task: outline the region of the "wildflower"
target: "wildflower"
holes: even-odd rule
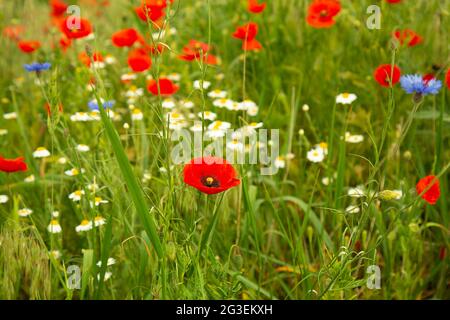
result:
[[[101,69],[105,67],[103,55],[99,52],[93,52],[91,56],[89,56],[86,52],[82,51],[78,56],[79,59],[85,66],[90,67]],[[90,82],[90,86],[94,85]]]
[[[75,191],[70,194],[69,194],[68,198],[75,202],[76,202],[80,201],[82,197],[85,193],[84,190],[77,190]]]
[[[100,102],[101,102],[104,109],[109,109],[113,107],[115,103],[115,101],[114,100],[106,101],[102,98],[100,98]],[[94,111],[98,111],[99,110],[99,106],[97,101],[98,100],[94,99],[88,102],[88,108]]]
[[[382,200],[387,201],[394,200],[398,200],[402,198],[403,194],[404,193],[400,190],[383,190],[378,193],[378,197]]]
[[[68,7],[68,5],[62,1],[60,0],[51,0],[50,3],[51,9],[52,7],[51,15],[54,17],[58,17],[63,15],[66,11]]]
[[[107,266],[110,266],[116,264],[116,259],[115,259],[111,257],[110,256],[107,260]],[[101,267],[102,263],[101,261],[98,261],[97,264],[98,267]]]
[[[89,36],[92,32],[92,27],[90,23],[87,19],[81,18],[79,18],[79,25],[73,25],[72,22],[73,17],[69,16],[62,22],[61,27],[62,32],[70,39],[78,39],[83,38]]]
[[[83,219],[80,224],[81,225],[76,226],[75,230],[79,233],[80,232],[88,231],[92,229],[93,227],[92,221],[86,220],[88,219]]]
[[[258,3],[258,0],[248,0],[248,10],[249,12],[257,14],[263,12],[266,7],[266,3]]]
[[[307,112],[308,112],[310,108],[309,105],[305,104],[302,106],[302,111]]]
[[[100,216],[96,216],[94,219],[94,226],[97,227],[101,226],[107,223],[106,222],[106,221],[104,217]]]
[[[421,196],[425,201],[432,205],[436,204],[436,203],[440,196],[440,188],[439,181],[436,176],[432,175],[429,175],[419,180],[419,181],[416,186],[416,190],[417,194]]]
[[[285,168],[286,164],[285,157],[283,156],[277,156],[274,161],[274,166],[277,168]]]
[[[401,86],[406,93],[411,94],[415,94],[418,96],[425,96],[429,94],[437,95],[442,86],[442,81],[434,79],[428,80],[424,80],[422,76],[418,75],[403,75],[400,79]]]
[[[129,28],[131,29],[126,29],[115,32],[112,36],[112,42],[114,46],[119,47],[130,47],[135,43],[138,38],[138,34],[136,30],[133,28]]]
[[[345,210],[345,212],[351,214],[355,214],[360,212],[360,210],[359,206],[353,205],[348,206]]]
[[[94,202],[93,204],[91,200],[91,206],[92,208],[94,203],[95,205],[96,206],[100,206],[98,205],[109,203],[109,201],[105,200],[100,197],[96,197],[94,198]]]
[[[141,110],[137,108],[136,108],[132,110],[131,117],[132,121],[139,121],[143,120],[144,115],[143,114]]]
[[[67,158],[63,157],[60,157],[57,161],[58,164],[66,164],[67,162]]]
[[[324,149],[323,149],[319,147],[314,147],[314,148],[307,152],[307,159],[312,162],[317,163],[319,163],[323,161],[325,157],[325,154]]]
[[[55,259],[59,259],[61,256],[61,252],[58,250],[52,250],[48,253]]]
[[[3,114],[3,118],[6,120],[13,120],[17,118],[17,113],[15,112],[11,112],[9,113],[5,113]]]
[[[232,106],[233,105],[233,101],[231,99],[221,98],[222,99],[217,99],[213,101],[213,105],[216,107],[221,108],[228,108]]]
[[[260,50],[262,47],[261,43],[257,40],[255,38],[258,32],[258,27],[256,23],[251,22],[237,28],[233,35],[234,38],[239,39],[243,41],[242,45],[242,49],[246,51],[255,50]]]
[[[334,17],[340,12],[341,8],[339,1],[333,0],[314,0],[310,5],[308,9],[308,14],[306,20],[308,24],[315,28],[326,28],[330,27],[335,24]]]
[[[216,99],[221,99],[226,97],[228,92],[217,89],[212,91],[211,90],[208,94],[208,97]]]
[[[76,168],[75,168],[65,171],[65,174],[68,176],[76,176],[80,174],[80,172],[83,173],[86,171],[82,168],[80,170]]]
[[[44,147],[38,147],[33,153],[33,157],[36,158],[45,158],[50,156],[51,155],[49,151]]]
[[[149,20],[156,22],[162,18],[165,14],[165,10],[168,1],[154,0],[145,0],[139,7],[135,8],[135,11],[138,16],[142,21],[146,22]],[[174,0],[170,0],[171,4]]]
[[[90,147],[84,144],[78,144],[76,148],[77,151],[82,152],[86,152],[90,151]]]
[[[170,98],[167,98],[162,101],[162,107],[166,109],[173,109],[176,105],[175,101],[174,100]]]
[[[214,194],[222,192],[240,184],[240,180],[236,178],[237,174],[233,166],[226,162],[226,160],[219,158],[210,156],[208,157],[198,158],[192,159],[190,163],[185,165],[184,170],[184,182],[189,185],[194,187],[200,191],[207,194]]]
[[[351,133],[347,132],[345,134],[345,140],[347,143],[351,143],[354,144],[359,143],[365,140],[363,135],[352,135]]]
[[[47,228],[48,232],[52,233],[54,234],[59,233],[63,230],[62,229],[57,219],[52,219],[49,224]]]
[[[196,89],[200,90],[201,88],[205,89],[205,90],[209,88],[211,84],[212,83],[208,81],[196,80],[193,83],[193,87]]]
[[[112,272],[106,271],[108,272],[105,272],[104,276],[104,280],[103,280],[104,282],[110,279],[112,275]],[[100,274],[97,275],[97,280],[100,281]]]
[[[179,88],[177,85],[173,84],[174,83],[170,80],[166,78],[160,78],[158,82],[154,80],[150,80],[147,87],[148,91],[152,94],[156,96],[160,95],[163,96],[169,96],[177,92]]]
[[[33,212],[34,211],[28,208],[22,208],[24,209],[19,209],[17,212],[20,217],[26,217],[32,214]]]
[[[405,43],[410,47],[420,44],[423,40],[421,36],[416,33],[413,30],[407,29],[403,30],[397,30],[393,33],[393,37],[399,41],[400,45],[404,45]]]
[[[199,60],[207,64],[214,65],[218,63],[217,57],[210,53],[210,47],[208,44],[195,40],[190,40],[188,44],[182,48],[183,54],[179,55],[180,59],[187,61]]]
[[[8,202],[9,198],[7,195],[0,195],[0,204],[3,204]]]
[[[399,82],[401,74],[401,72],[399,68],[395,65],[393,66],[389,64],[385,64],[378,66],[374,73],[374,77],[377,82],[382,86],[385,87],[390,87],[392,83],[393,86],[394,85]]]
[[[231,127],[231,123],[217,120],[219,121],[215,121],[208,125],[208,129],[207,136],[210,138],[216,138],[223,137],[225,134],[226,130],[230,128]]]
[[[22,40],[18,42],[18,46],[21,51],[25,53],[31,53],[35,51],[40,48],[41,45],[39,41],[29,40]]]
[[[16,172],[21,171],[27,171],[27,164],[25,163],[23,158],[21,157],[14,159],[6,159],[0,156],[0,171],[8,173]]]
[[[36,72],[38,73],[44,70],[46,70],[50,69],[51,65],[51,64],[47,62],[45,63],[39,63],[35,62],[35,63],[28,64],[24,64],[24,67],[26,71],[31,72]]]
[[[336,103],[339,104],[350,104],[356,100],[357,98],[357,96],[355,94],[351,93],[340,93],[336,98]]]
[[[186,100],[180,100],[179,102],[179,106],[187,109],[192,109],[194,107],[194,103],[192,101]]]
[[[25,178],[24,181],[24,182],[29,183],[31,183],[35,181],[35,177],[32,173],[31,175]]]
[[[130,51],[128,54],[128,64],[131,69],[135,72],[142,72],[147,70],[152,66],[152,62],[151,58],[146,50],[142,49],[137,49]]]
[[[349,188],[347,195],[351,197],[356,198],[364,197],[365,195],[364,190],[362,186],[360,186],[353,188]]]
[[[210,111],[206,111],[204,112],[200,112],[198,113],[198,117],[205,119],[203,120],[207,120],[214,121],[216,119],[217,115],[216,113]]]

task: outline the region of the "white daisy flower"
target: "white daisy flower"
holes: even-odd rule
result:
[[[356,100],[357,98],[357,96],[355,94],[351,93],[340,93],[336,98],[336,103],[339,104],[350,104]]]
[[[92,221],[90,221],[86,219],[85,219],[81,221],[80,225],[76,226],[75,230],[79,233],[80,232],[88,231],[92,229],[93,227]]]
[[[209,111],[205,111],[204,113],[200,112],[198,113],[198,117],[203,118],[206,120],[214,121],[215,120],[217,116],[216,113]]]
[[[353,188],[349,188],[347,195],[354,198],[360,198],[365,196],[365,194],[364,190],[362,186],[360,186]]]
[[[345,141],[349,143],[353,143],[354,144],[359,143],[364,141],[364,136],[362,135],[353,135],[348,132],[346,132],[345,135]]]
[[[176,106],[176,102],[172,99],[171,98],[167,98],[162,101],[162,107],[166,109],[172,109]]]
[[[315,163],[319,163],[323,161],[325,157],[324,151],[322,148],[318,148],[316,147],[307,152],[307,159],[312,162]]]
[[[76,202],[80,201],[82,197],[85,193],[84,190],[77,190],[75,191],[70,194],[69,194],[68,198],[75,202]]]
[[[285,168],[286,164],[285,158],[283,156],[280,156],[276,157],[276,158],[274,162],[274,166],[277,168]]]
[[[221,99],[226,98],[227,94],[228,94],[227,91],[219,90],[220,89],[216,89],[212,91],[211,91],[208,93],[208,97],[215,99]]]
[[[309,109],[309,105],[305,104],[302,106],[302,110],[305,112],[308,112],[310,108]]]
[[[128,91],[125,92],[125,96],[129,98],[136,98],[142,96],[144,94],[144,90],[135,86],[131,86]]]
[[[110,256],[107,260],[107,266],[110,266],[116,264],[116,259],[115,259],[111,257]],[[97,266],[100,267],[101,267],[102,264],[101,261],[98,261]]]
[[[52,219],[49,224],[47,228],[48,232],[54,234],[59,233],[63,230],[62,229],[57,219]]]
[[[78,150],[76,151],[82,152],[86,152],[90,151],[90,147],[84,144],[78,144],[76,148]]]
[[[85,169],[81,168],[80,170],[76,168],[72,168],[72,169],[64,171],[66,172],[64,173],[68,176],[76,176],[80,174],[80,173],[84,173],[85,171]]]
[[[52,215],[53,218],[58,218],[60,214],[59,211],[53,211],[51,215]]]
[[[94,203],[92,201],[90,203],[92,208],[95,203],[95,206],[100,206],[101,204],[105,204],[110,202],[106,200],[105,200],[100,197],[95,197],[94,199]]]
[[[28,176],[24,179],[24,182],[31,183],[35,181],[35,177],[32,173],[32,175]]]
[[[12,112],[8,113],[4,113],[3,118],[6,120],[13,120],[17,118],[17,113],[15,112]]]
[[[201,84],[203,84],[203,85],[203,89],[205,89],[205,90],[209,88],[211,84],[211,82],[207,81],[203,81],[203,83],[202,82],[201,80],[195,80],[193,83],[193,87],[196,89],[201,89]]]
[[[106,219],[104,217],[100,216],[96,216],[94,219],[94,223],[95,227],[98,227],[106,224]]]
[[[232,151],[244,151],[245,147],[243,143],[239,140],[237,139],[233,139],[227,143],[227,149],[231,150]]]
[[[190,127],[190,130],[194,132],[201,132],[203,129],[202,123],[197,121],[196,121],[193,126]]]
[[[169,80],[174,81],[180,81],[181,79],[181,75],[177,73],[170,73],[172,74],[168,74],[167,77]]]
[[[60,157],[57,161],[58,164],[65,164],[67,163],[67,159],[64,157]]]
[[[104,280],[105,282],[109,279],[111,278],[112,274],[112,272],[107,272],[109,271],[105,272],[104,276]],[[97,277],[98,281],[100,281],[100,274],[98,274]]]
[[[231,108],[233,104],[233,100],[225,98],[223,98],[219,99],[213,100],[212,104],[216,107],[221,108]]]
[[[256,106],[251,106],[253,107],[249,107],[247,110],[247,114],[250,116],[256,116],[258,114],[259,110],[260,109]]]
[[[49,151],[44,147],[38,147],[33,153],[33,157],[36,158],[45,158],[50,156],[51,155]]]
[[[132,121],[139,121],[143,120],[144,115],[143,114],[141,110],[137,108],[136,108],[132,110],[131,117]]]
[[[53,251],[49,251],[49,253],[53,258],[57,260],[58,259],[61,257],[61,252],[58,250],[51,250]]]
[[[127,74],[122,74],[121,77],[121,81],[126,82],[127,82],[137,79],[137,75],[134,73],[125,73]]]
[[[113,56],[111,54],[107,54],[104,59],[105,63],[111,65],[111,64],[115,64],[117,61],[117,59]]]
[[[348,206],[345,210],[346,213],[355,214],[355,213],[359,213],[360,211],[360,210],[359,206],[353,205],[349,205],[351,206]]]
[[[0,195],[0,204],[3,204],[8,202],[9,198],[7,195]]]
[[[256,103],[251,100],[247,99],[239,103],[240,109],[241,110],[248,110],[248,109],[257,107]]]
[[[192,109],[194,107],[194,103],[192,101],[188,100],[180,100],[179,103],[178,103],[181,108]]]
[[[403,193],[402,190],[383,190],[378,193],[378,197],[382,200],[388,201],[391,200],[398,200],[402,198],[403,197]]]
[[[32,214],[33,212],[34,211],[28,208],[22,208],[24,209],[19,209],[17,212],[20,217],[26,217]]]
[[[6,129],[0,129],[0,136],[6,135],[8,132],[8,130]]]

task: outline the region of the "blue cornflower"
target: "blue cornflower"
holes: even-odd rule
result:
[[[98,111],[99,109],[99,105],[98,107],[97,99],[96,101],[95,99],[88,102],[88,106],[91,110],[95,111],[96,110]],[[103,104],[103,108],[106,109],[111,109],[115,103],[115,101],[114,100],[108,101],[104,101],[102,98],[101,101]]]
[[[43,63],[33,62],[35,63],[28,64],[24,64],[24,67],[26,71],[31,72],[39,72],[41,71],[50,69],[51,65],[51,64],[47,62]]]
[[[407,94],[411,94],[415,93],[416,95],[423,96],[430,94],[436,95],[442,87],[442,82],[434,78],[430,80],[424,80],[421,75],[403,75],[400,79],[401,86]]]

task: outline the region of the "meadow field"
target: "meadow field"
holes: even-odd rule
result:
[[[350,300],[363,299],[450,299],[449,249],[450,89],[450,0],[0,0],[0,299],[211,299]]]

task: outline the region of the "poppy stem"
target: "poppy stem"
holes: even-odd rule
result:
[[[198,258],[200,258],[202,252],[206,244],[209,244],[211,240],[211,235],[217,223],[219,214],[219,209],[221,205],[223,199],[226,192],[222,192],[219,197],[217,201],[217,198],[216,200],[213,212],[213,217],[210,223],[207,228],[203,234],[200,242],[198,254]],[[209,204],[208,203],[208,195],[206,199],[206,204]],[[208,206],[206,205],[206,209],[208,209]]]

